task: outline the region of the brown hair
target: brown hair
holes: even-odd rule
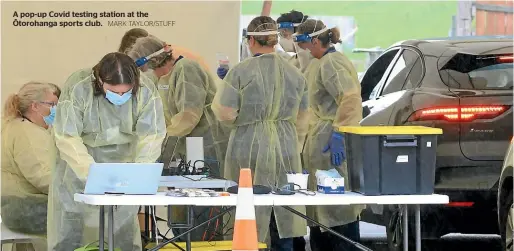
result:
[[[342,43],[340,38],[341,34],[339,29],[335,27],[328,30],[316,36],[321,42],[323,47],[327,47],[332,44]],[[309,19],[298,26],[297,33],[300,34],[310,34],[314,32],[322,30],[326,27],[324,23],[320,20]]]
[[[136,39],[148,36],[149,34],[146,30],[139,28],[133,28],[126,32],[122,38],[118,51],[118,52],[122,53],[126,53],[127,48],[128,49],[135,43]]]
[[[22,86],[17,94],[11,94],[7,99],[5,103],[4,112],[3,116],[5,120],[10,120],[14,118],[18,118],[24,116],[29,109],[32,103],[44,101],[45,95],[51,93],[55,95],[59,98],[61,91],[57,85],[49,83],[44,83],[32,81],[27,83]]]
[[[138,38],[131,48],[127,49],[126,54],[130,56],[133,60],[137,60],[138,58],[145,57],[162,49],[166,44],[166,43],[154,36],[150,35],[142,38]],[[173,60],[172,51],[168,52],[164,52],[156,56],[149,59],[147,64],[150,69],[154,69],[159,68],[163,66],[171,60]]]
[[[275,21],[271,17],[265,16],[260,16],[253,19],[248,26],[247,29],[248,32],[256,32],[275,31],[277,30],[277,26]],[[271,46],[269,47],[275,46],[278,42],[278,33],[273,35],[253,36],[254,38],[261,46]],[[248,38],[253,37],[250,35],[246,37]]]
[[[102,82],[112,85],[126,84],[130,84],[133,86],[132,93],[136,95],[140,85],[140,72],[134,61],[127,55],[119,52],[114,52],[106,55],[102,58],[98,64],[93,67],[93,72],[94,78],[92,82],[95,96],[105,95]]]

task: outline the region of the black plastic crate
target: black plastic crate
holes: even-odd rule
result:
[[[417,126],[361,126],[357,127],[342,127],[338,130],[345,134],[346,154],[348,172],[349,190],[366,195],[416,195],[433,194],[434,187],[437,141],[437,135],[442,134],[442,129]]]

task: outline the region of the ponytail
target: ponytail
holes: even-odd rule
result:
[[[15,118],[21,117],[22,115],[20,111],[20,102],[19,98],[17,94],[10,94],[5,103],[4,112],[3,117],[4,115],[4,119],[8,121]]]
[[[332,28],[329,30],[329,34],[330,42],[333,44],[342,43],[341,38],[341,34],[339,29],[335,27],[336,28]]]

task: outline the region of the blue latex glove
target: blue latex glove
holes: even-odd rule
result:
[[[340,166],[345,159],[344,139],[344,135],[338,132],[332,132],[332,134],[330,138],[328,143],[323,150],[323,154],[324,153],[330,150],[331,154],[331,161],[332,165],[336,166]]]
[[[224,79],[224,78],[228,72],[228,69],[224,67],[221,67],[221,66],[217,68],[217,74],[220,79]]]

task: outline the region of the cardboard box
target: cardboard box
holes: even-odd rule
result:
[[[321,178],[317,178],[317,191],[321,193],[330,194],[343,194],[345,193],[344,184],[344,178],[334,178],[325,177]]]

